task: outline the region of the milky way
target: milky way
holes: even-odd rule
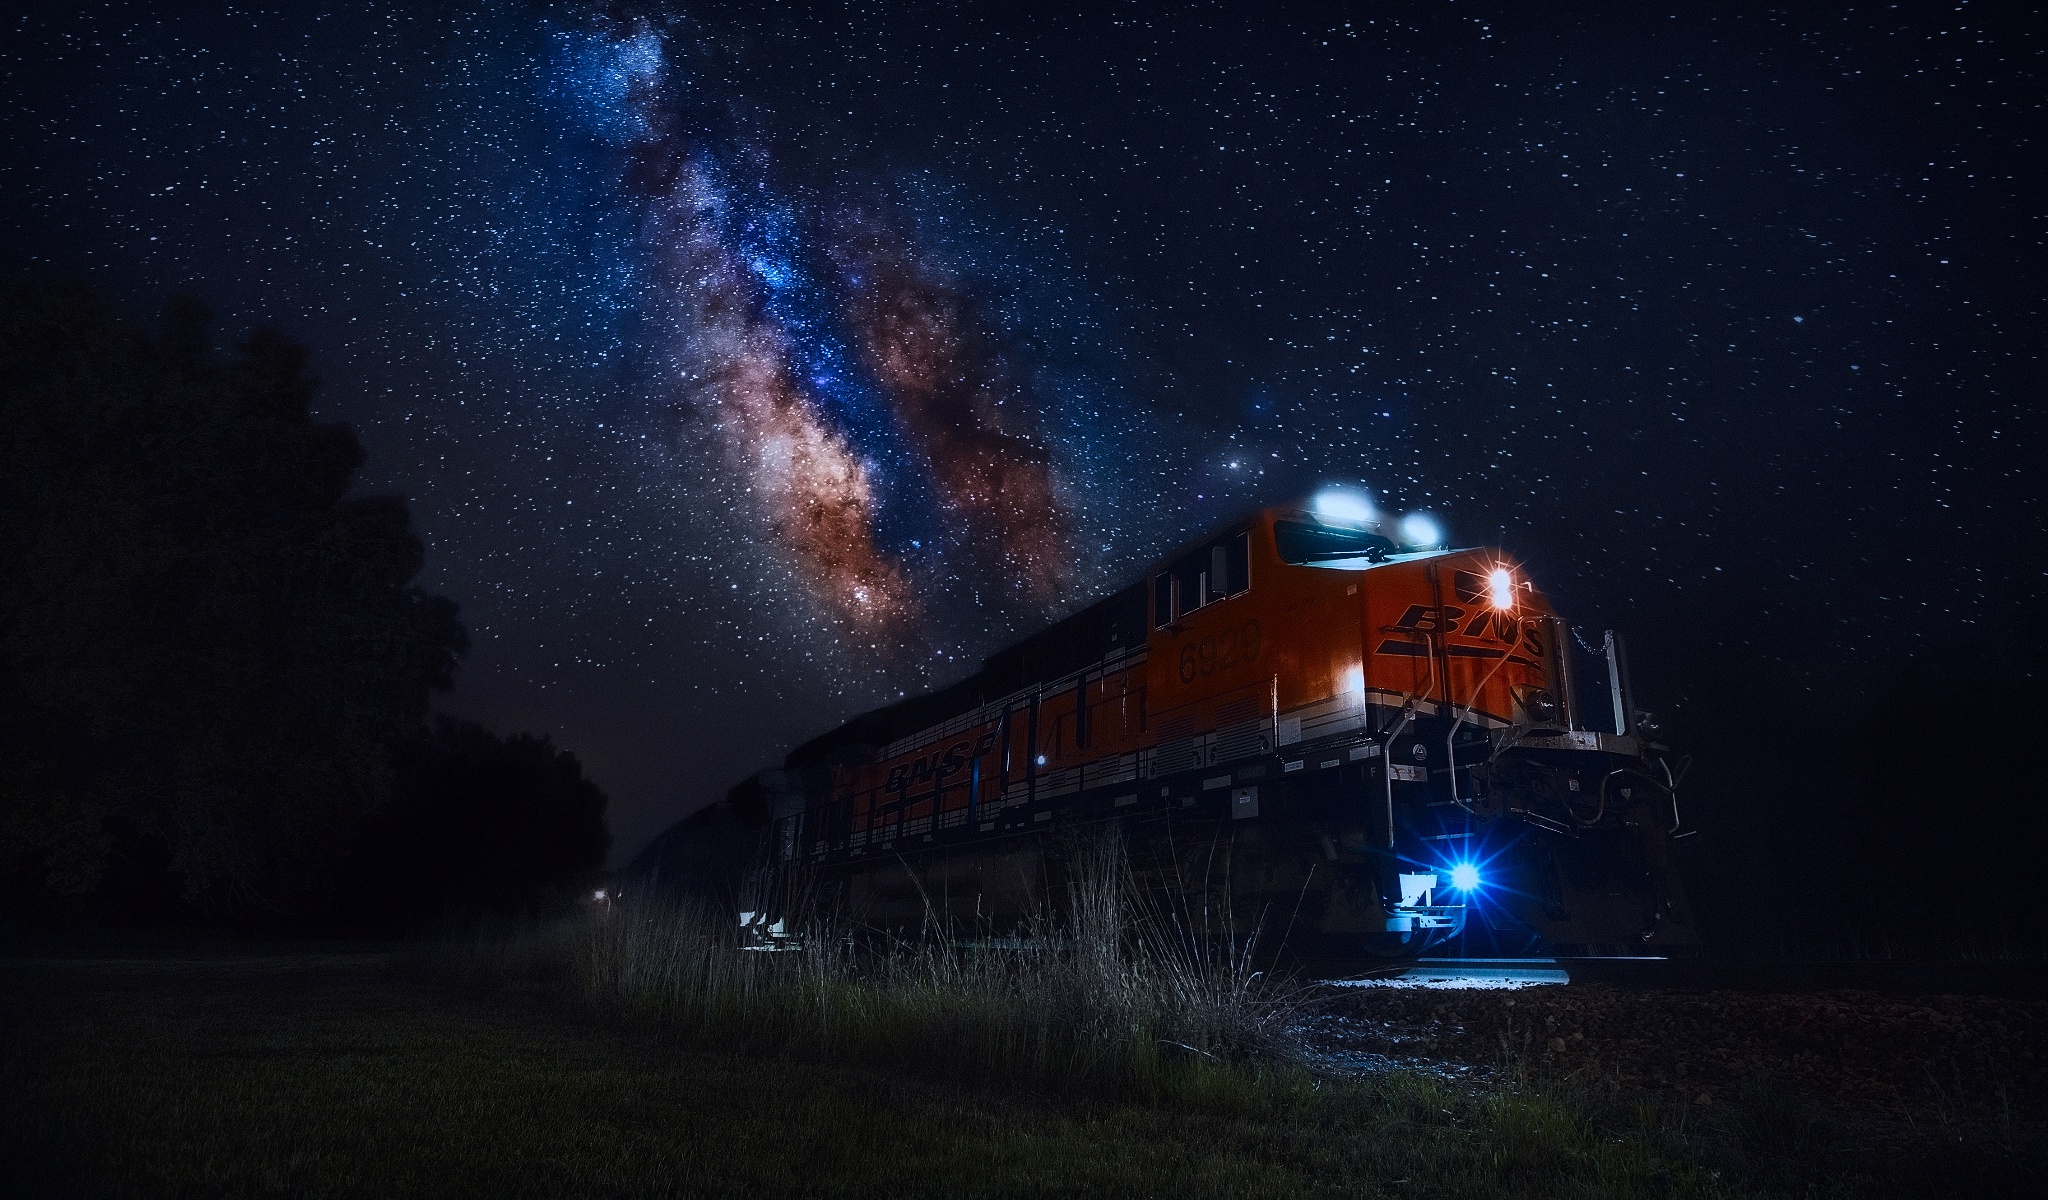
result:
[[[819,371],[803,372],[805,331],[781,320],[760,293],[787,286],[788,264],[746,255],[728,234],[728,226],[744,223],[712,165],[684,149],[681,162],[662,174],[645,229],[656,288],[650,325],[672,348],[670,380],[685,410],[682,435],[709,434],[709,452],[726,466],[728,487],[752,497],[766,535],[760,544],[786,550],[819,599],[864,629],[897,627],[915,617],[915,600],[899,566],[877,548],[878,471],[831,420],[819,393],[836,381]]]
[[[1585,629],[1633,632],[1640,688],[1686,722],[1743,705],[1751,680],[1812,697],[1798,733],[1820,738],[1881,656],[2015,623],[2013,600],[2042,595],[2043,164],[2042,32],[2019,4],[1730,10],[1386,2],[1368,7],[846,4],[157,5],[27,6],[0,44],[0,258],[83,277],[147,318],[178,288],[214,302],[229,336],[265,321],[310,344],[322,415],[352,423],[369,449],[366,487],[405,494],[430,548],[425,583],[459,601],[475,645],[448,706],[498,727],[551,733],[612,792],[620,853],[805,738],[873,705],[961,677],[982,655],[1140,574],[1148,562],[1249,506],[1349,483],[1390,513],[1431,511],[1458,541],[1501,543]]]
[[[723,487],[746,496],[756,544],[794,568],[811,601],[859,635],[896,650],[929,642],[940,632],[929,623],[952,585],[1049,613],[1073,583],[1070,518],[1059,501],[1054,455],[1033,432],[1049,399],[1036,394],[1003,353],[1004,336],[967,280],[903,227],[886,198],[828,185],[790,193],[775,187],[773,152],[704,116],[713,109],[692,93],[690,49],[643,20],[594,22],[589,31],[559,34],[560,90],[578,101],[581,117],[617,145],[620,188],[640,210],[641,329],[677,402],[677,437],[696,440],[723,467]]]

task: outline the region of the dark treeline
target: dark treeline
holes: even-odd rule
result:
[[[498,738],[470,724],[428,726],[429,694],[448,687],[467,643],[453,602],[415,586],[425,555],[401,498],[351,494],[364,451],[348,428],[313,420],[306,351],[276,332],[260,330],[228,354],[210,346],[208,312],[194,300],[174,300],[156,337],[139,329],[103,299],[71,286],[18,282],[0,297],[0,909],[28,922],[215,920],[265,927],[405,929],[452,910],[528,910],[579,885],[607,850],[602,797],[571,756],[531,737]]]
[[[421,914],[471,911],[518,913],[579,892],[610,846],[604,822],[605,795],[583,776],[577,758],[530,734],[499,738],[473,723],[441,718],[428,736],[405,742],[397,758],[397,797],[369,817],[343,889],[353,923],[372,930],[401,931]]]

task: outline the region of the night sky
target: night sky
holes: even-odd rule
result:
[[[1176,543],[1244,509],[1343,483],[1393,513],[1432,512],[1459,544],[1497,542],[1523,558],[1581,629],[1632,632],[1647,696],[1676,715],[1748,670],[1834,705],[1865,663],[1995,631],[2041,592],[2045,39],[2024,5],[1617,8],[1573,17],[1550,5],[853,6],[165,5],[107,3],[6,16],[0,58],[0,265],[84,279],[148,320],[180,289],[216,306],[225,338],[267,323],[312,346],[322,416],[351,423],[369,448],[366,488],[406,495],[430,548],[425,584],[459,601],[475,644],[448,711],[556,738],[611,792],[617,858],[796,743],[873,704],[957,678],[994,647],[1128,581]]]

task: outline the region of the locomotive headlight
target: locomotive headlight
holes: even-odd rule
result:
[[[1508,610],[1514,608],[1514,579],[1511,571],[1504,567],[1495,567],[1488,576],[1489,597],[1492,607],[1497,610]]]
[[[1440,546],[1444,540],[1441,528],[1433,518],[1423,513],[1410,513],[1399,522],[1399,532],[1403,542],[1411,547],[1426,548]]]
[[[1369,526],[1378,519],[1369,499],[1360,493],[1330,489],[1316,495],[1312,502],[1313,511],[1322,523],[1364,527]]]
[[[1450,871],[1451,886],[1456,890],[1463,892],[1475,891],[1480,885],[1480,874],[1476,865],[1468,862],[1454,864]]]

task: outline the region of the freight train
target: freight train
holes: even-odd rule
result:
[[[1575,637],[1524,568],[1496,549],[1451,549],[1427,530],[1402,540],[1381,533],[1357,503],[1341,497],[1259,510],[1178,550],[1133,584],[989,658],[972,677],[850,720],[734,790],[734,804],[757,813],[769,875],[759,875],[742,919],[757,930],[780,929],[783,918],[758,880],[798,870],[864,928],[927,927],[934,917],[958,931],[1001,932],[1057,905],[1063,862],[1078,832],[1114,827],[1146,886],[1182,893],[1201,888],[1266,944],[1306,962],[1392,965],[1454,938],[1490,953],[1545,952],[1564,958],[1684,954],[1700,944],[1672,855],[1683,769],[1633,703],[1623,645],[1609,633],[1589,655],[1584,687],[1573,656]]]

